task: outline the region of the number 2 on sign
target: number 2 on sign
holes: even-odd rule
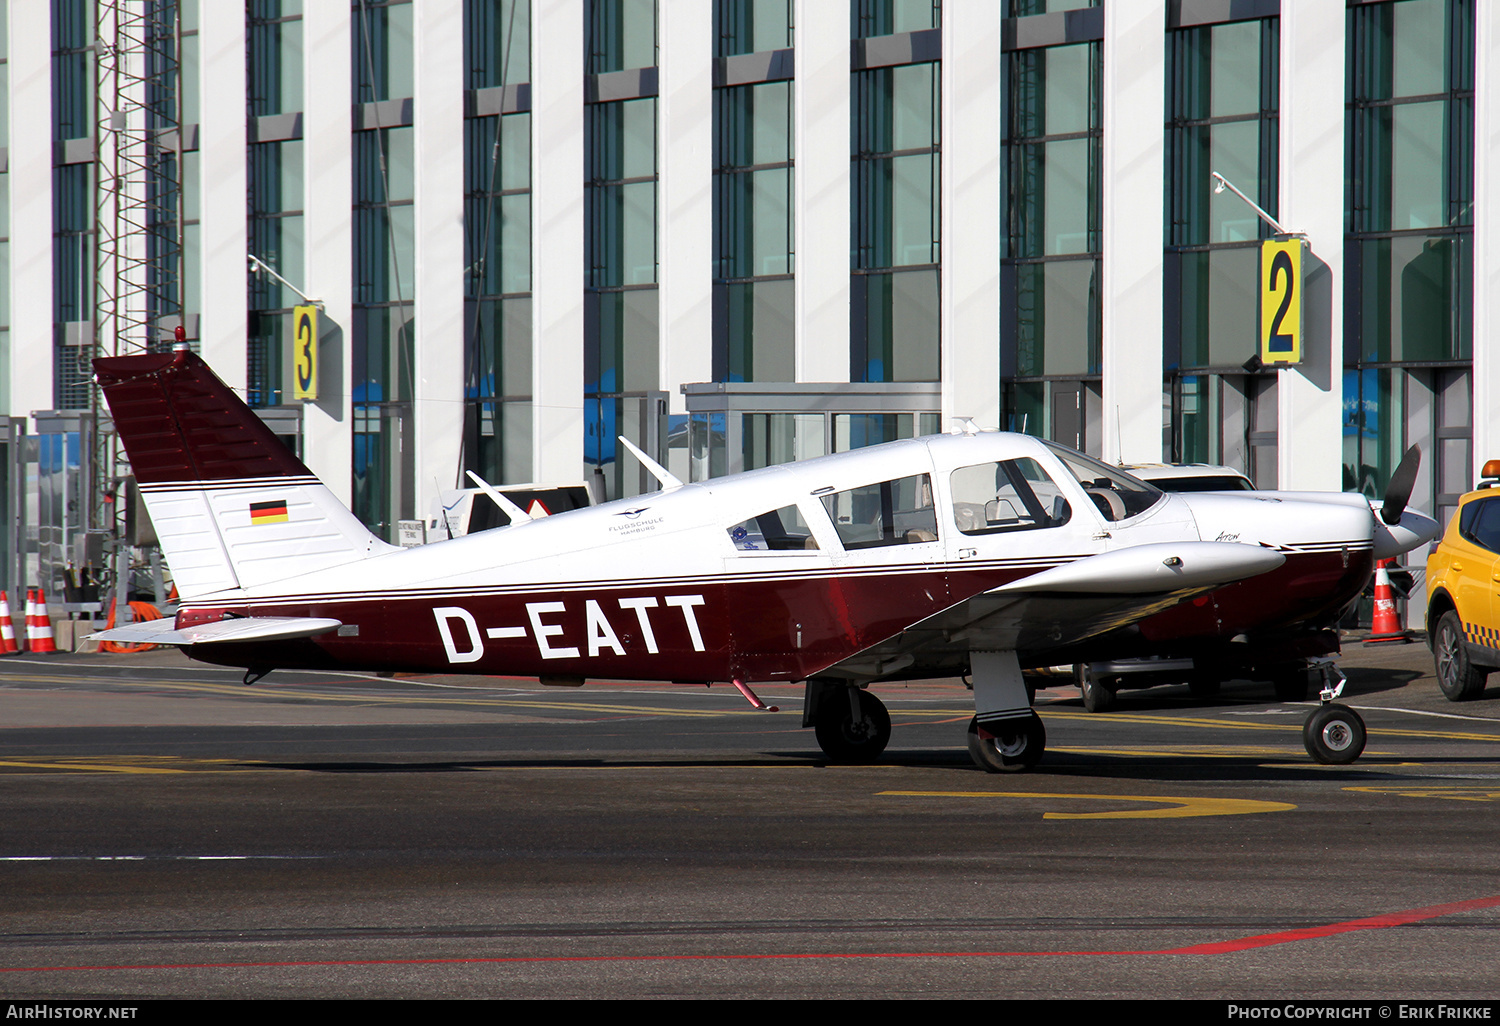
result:
[[[1260,346],[1262,363],[1300,363],[1302,346],[1302,242],[1298,239],[1269,239],[1261,244],[1261,287]]]

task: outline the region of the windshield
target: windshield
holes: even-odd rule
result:
[[[1146,511],[1163,498],[1162,491],[1120,470],[1074,450],[1049,442],[1044,442],[1073,474],[1105,519],[1111,521],[1123,520]]]

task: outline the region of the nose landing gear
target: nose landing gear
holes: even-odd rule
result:
[[[1323,704],[1309,716],[1304,725],[1303,736],[1305,748],[1314,760],[1324,765],[1342,765],[1354,762],[1363,752],[1367,736],[1364,722],[1356,711],[1335,701],[1341,694],[1346,682],[1344,674],[1330,661],[1324,661],[1315,668],[1322,676],[1324,684],[1319,694]]]

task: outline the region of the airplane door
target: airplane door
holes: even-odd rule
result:
[[[1104,541],[1089,511],[1076,509],[1076,503],[1040,462],[1027,456],[1015,459],[993,461],[957,468],[948,475],[949,523],[944,524],[951,569],[962,573],[965,566],[995,566],[999,561],[1014,566],[1017,561],[1088,555],[1103,551]]]

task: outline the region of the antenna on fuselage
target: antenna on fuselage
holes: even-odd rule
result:
[[[624,436],[617,436],[619,440],[640,462],[655,478],[664,490],[681,487],[684,483],[656,461],[650,457]]]
[[[510,519],[512,525],[529,522],[533,519],[527,512],[471,470],[465,473]]]

